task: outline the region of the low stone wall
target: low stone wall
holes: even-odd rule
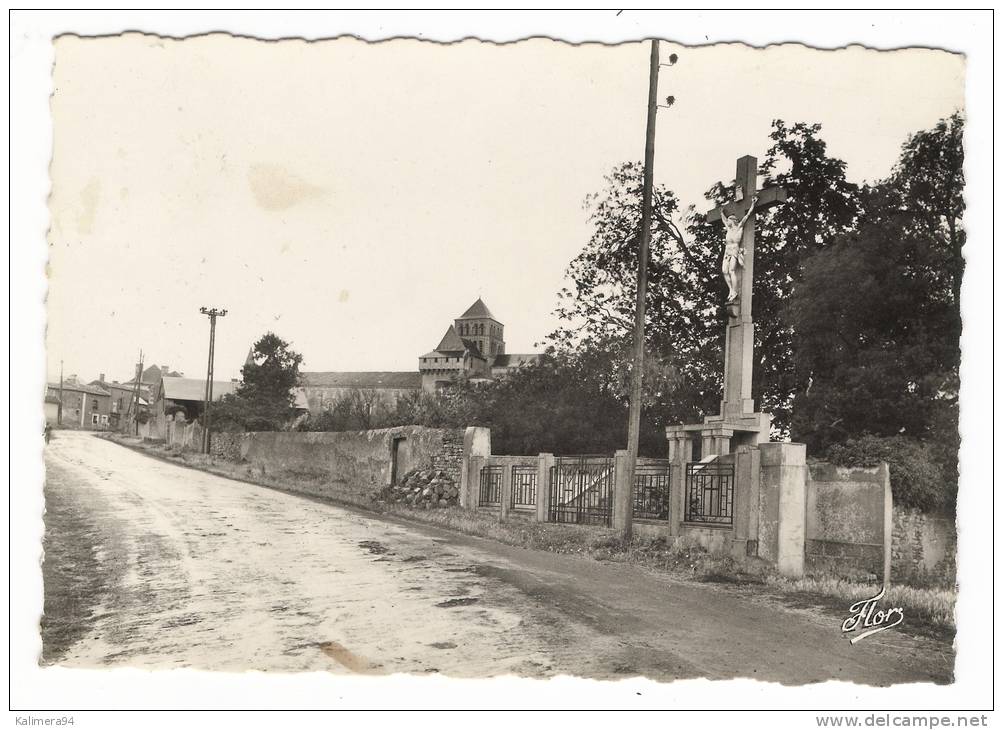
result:
[[[805,550],[807,567],[811,570],[846,575],[865,573],[879,576],[883,574],[885,514],[887,467],[851,468],[840,467],[824,462],[814,462],[809,465],[809,476],[807,495]]]
[[[956,559],[957,537],[955,518],[942,515],[927,514],[910,508],[895,507],[893,511],[892,555],[892,577],[894,581],[903,583],[954,586],[956,582]]]
[[[212,457],[236,462],[240,460],[244,441],[249,435],[244,433],[212,432],[210,442],[210,453]]]
[[[435,471],[441,470],[456,485],[460,484],[463,466],[464,446],[464,429],[443,429],[441,447],[431,454],[431,469]]]
[[[309,494],[331,498],[367,499],[389,486],[394,476],[399,479],[416,469],[441,470],[458,483],[463,455],[463,429],[433,429],[416,425],[357,432],[259,432],[243,434],[216,434],[213,438],[212,454],[246,463],[250,476],[287,478],[289,488]]]

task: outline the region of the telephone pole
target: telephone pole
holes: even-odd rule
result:
[[[204,306],[199,309],[201,313],[208,316],[210,321],[210,330],[207,374],[203,414],[203,443],[202,447],[203,453],[209,454],[211,444],[210,435],[210,412],[213,395],[212,391],[213,379],[215,330],[217,317],[226,317],[227,309],[218,310],[214,307],[210,309]]]
[[[138,420],[141,390],[144,356],[141,348],[139,355],[139,361],[137,365],[133,398],[129,410],[126,415],[126,423],[131,413],[134,426],[134,435],[139,435],[139,422]]]
[[[659,55],[658,40],[652,39],[651,46],[644,167],[641,232],[639,244],[633,367],[632,366],[628,428],[626,483],[626,502],[615,506],[623,511],[621,521],[624,540],[632,537],[632,519],[634,496],[634,478],[639,447],[640,420],[642,401],[642,376],[645,340],[644,335],[648,265],[652,208],[653,170],[658,87]]]

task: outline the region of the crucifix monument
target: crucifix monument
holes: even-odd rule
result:
[[[690,440],[698,434],[701,438],[700,457],[726,454],[743,444],[753,445],[770,441],[771,414],[756,412],[752,396],[752,382],[754,330],[752,303],[755,243],[755,214],[786,201],[786,191],[778,186],[756,191],[757,161],[752,155],[737,159],[734,199],[706,214],[708,222],[724,224],[722,273],[730,291],[725,305],[728,315],[725,336],[724,391],[719,414],[706,417],[704,423],[667,427],[667,434],[671,443],[682,447],[684,438]],[[677,451],[670,445],[670,453]]]

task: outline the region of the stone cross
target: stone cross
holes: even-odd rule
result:
[[[755,232],[755,213],[785,202],[787,198],[784,188],[772,187],[756,192],[757,161],[755,157],[745,156],[737,160],[735,183],[735,200],[713,209],[706,215],[709,223],[720,223],[722,216],[736,215],[741,220],[752,205],[753,198],[757,198],[753,212],[745,226],[742,237],[742,249],[744,253],[744,265],[740,267],[739,294],[736,300],[727,304],[729,319],[726,329],[724,395],[719,418],[728,421],[753,415],[755,409],[752,397],[752,373],[754,330],[752,315],[752,302]]]

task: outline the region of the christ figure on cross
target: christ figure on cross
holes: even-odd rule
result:
[[[725,229],[725,249],[722,264],[722,272],[729,290],[728,302],[732,302],[737,298],[740,279],[737,269],[744,266],[744,252],[742,244],[745,224],[754,212],[758,197],[754,197],[744,217],[740,220],[735,213],[726,216],[723,208],[720,213]]]

